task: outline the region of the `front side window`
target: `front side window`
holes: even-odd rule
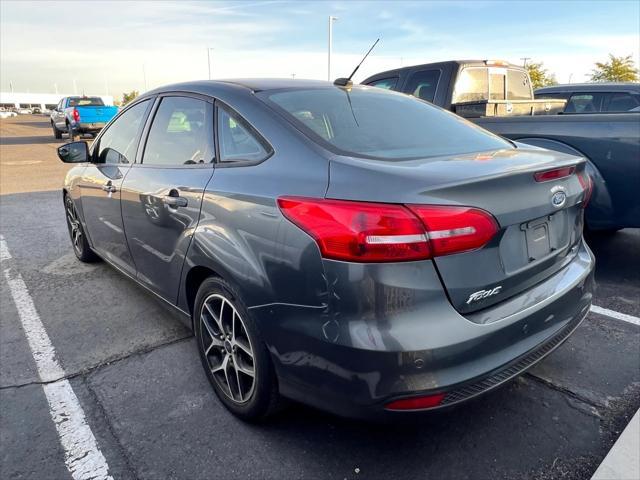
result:
[[[212,136],[213,129],[209,117],[210,108],[208,103],[202,100],[186,97],[164,97],[161,102],[154,117],[145,148],[142,163],[147,165],[174,166],[209,163],[213,161]]]
[[[138,141],[146,116],[146,114],[151,102],[149,100],[145,100],[127,109],[104,131],[99,140],[97,163],[123,164],[134,163]]]
[[[272,152],[271,148],[265,140],[261,138],[257,132],[245,121],[237,114],[229,109],[222,107],[218,107],[217,123],[221,162],[259,162],[269,157]]]
[[[372,82],[368,83],[368,85],[390,90],[394,90],[396,86],[398,81],[398,77],[390,77],[392,78],[388,78],[376,80]]]
[[[402,94],[364,86],[347,89],[333,87],[310,89],[293,89],[258,93],[259,97],[278,110],[311,139],[329,150],[339,154],[385,160],[400,160],[513,148],[511,144],[457,116],[427,103]]]
[[[413,73],[409,79],[404,92],[423,100],[433,102],[435,95],[437,86],[440,76],[440,70],[424,70]]]
[[[610,96],[603,111],[612,112],[626,112],[632,110],[640,105],[640,95],[635,96],[631,94],[627,93],[614,93],[610,95]]]

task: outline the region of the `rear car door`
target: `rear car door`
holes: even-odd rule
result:
[[[141,162],[133,166],[124,180],[122,195],[122,216],[128,244],[137,268],[138,279],[159,295],[172,302],[177,301],[178,288],[183,262],[199,217],[204,190],[213,174],[215,155],[213,117],[213,101],[205,97],[181,95],[164,95],[155,102],[152,121],[146,128],[144,149],[139,156]]]
[[[126,109],[96,140],[92,146],[92,162],[85,170],[80,184],[81,194],[81,204],[90,241],[94,250],[101,256],[130,274],[135,276],[135,267],[124,236],[120,203],[121,185],[135,160],[140,138],[145,121],[153,101],[148,99],[139,102]]]

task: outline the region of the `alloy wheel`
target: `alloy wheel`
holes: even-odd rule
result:
[[[250,399],[255,387],[255,372],[254,353],[245,324],[237,310],[229,300],[220,294],[212,294],[205,299],[200,313],[202,349],[211,373],[221,391],[235,403],[244,403]]]
[[[66,211],[67,221],[73,246],[76,251],[80,254],[82,254],[82,234],[83,236],[82,230],[78,216],[77,211],[71,199],[67,197],[66,206]]]

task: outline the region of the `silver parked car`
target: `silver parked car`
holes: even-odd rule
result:
[[[101,258],[192,319],[201,361],[218,398],[235,414],[246,419],[259,419],[273,412],[282,396],[347,416],[378,417],[451,406],[490,390],[519,374],[551,352],[575,330],[589,310],[592,297],[594,259],[582,237],[584,210],[591,188],[582,158],[508,142],[446,111],[406,95],[365,86],[337,86],[326,82],[254,79],[172,85],[146,93],[122,110],[100,133],[91,146],[79,141],[58,148],[61,160],[75,164],[66,177],[63,196],[74,251],[82,262]]]

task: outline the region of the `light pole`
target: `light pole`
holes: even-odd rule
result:
[[[527,68],[527,61],[531,59],[531,57],[521,57],[521,60],[523,60],[523,67]]]
[[[210,58],[210,51],[215,49],[207,46],[207,51],[208,69],[208,79],[211,80],[211,71],[210,67],[211,63]]]
[[[334,21],[338,20],[338,17],[333,16],[329,16],[328,19],[328,81],[331,81],[331,64],[332,44],[332,26]]]

